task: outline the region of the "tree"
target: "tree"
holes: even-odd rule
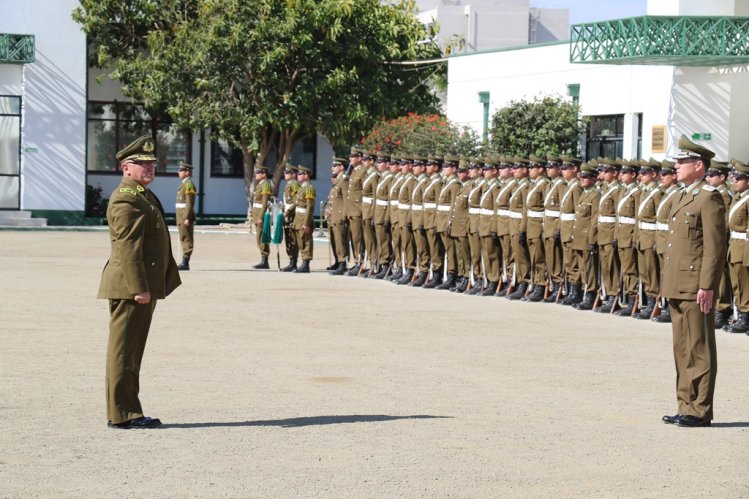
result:
[[[123,93],[152,109],[165,109],[178,126],[191,129],[209,128],[213,138],[224,138],[243,150],[246,189],[251,196],[254,163],[264,163],[272,150],[276,149],[279,167],[287,162],[294,142],[319,132],[335,145],[353,142],[381,116],[395,116],[407,109],[428,111],[436,109],[436,98],[427,90],[425,74],[394,63],[439,56],[439,49],[432,43],[419,43],[430,36],[414,16],[414,0],[400,0],[385,3],[373,0],[136,0],[127,3],[119,0],[83,0],[73,16],[91,37],[96,56],[92,61],[99,66],[115,65],[111,75],[123,84]],[[280,167],[275,170],[274,183],[276,189],[282,172]]]
[[[549,154],[578,154],[580,137],[584,132],[584,124],[579,118],[579,106],[558,96],[546,96],[532,101],[512,101],[505,107],[497,111],[492,118],[490,130],[490,140],[491,148],[498,153],[513,156],[525,156],[532,154],[543,157]]]
[[[478,135],[469,127],[460,128],[451,122],[444,116],[436,114],[420,115],[412,112],[407,115],[388,120],[384,119],[377,123],[367,135],[361,140],[364,147],[376,153],[391,154],[398,153],[415,154],[424,156],[437,153],[446,153],[470,156],[477,154],[480,150]]]

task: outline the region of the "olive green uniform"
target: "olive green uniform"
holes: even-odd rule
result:
[[[196,219],[194,208],[196,195],[197,191],[191,177],[189,175],[182,180],[178,189],[176,198],[175,213],[182,252],[183,256],[188,258],[193,254],[194,240],[194,223]],[[190,221],[189,225],[184,224],[185,219]]]
[[[479,204],[479,233],[481,244],[481,256],[483,263],[484,270],[483,274],[488,283],[498,283],[500,279],[500,271],[498,257],[498,244],[496,236],[495,197],[497,191],[498,183],[496,179],[485,180],[482,186]]]
[[[347,183],[348,187],[345,208],[346,216],[348,223],[349,234],[354,261],[358,265],[362,264],[364,256],[365,250],[363,231],[362,206],[363,184],[366,173],[366,169],[364,165],[358,164],[352,171]]]
[[[375,210],[375,193],[380,175],[376,167],[372,166],[367,171],[362,184],[362,229],[364,245],[368,260],[373,264],[377,258],[377,244],[375,224],[374,220]]]
[[[728,259],[736,309],[741,313],[749,313],[749,243],[747,243],[747,234],[749,234],[749,190],[735,194],[730,208],[728,212],[728,228],[729,232]]]
[[[328,222],[332,248],[335,259],[338,263],[345,262],[348,252],[348,236],[346,228],[345,203],[345,199],[348,188],[347,184],[347,180],[344,174],[340,173],[334,180],[328,198]]]
[[[442,239],[437,231],[437,207],[439,195],[443,184],[441,175],[435,172],[429,179],[423,193],[422,201],[424,209],[423,221],[426,232],[426,236],[431,269],[434,275],[442,277],[445,253],[445,248]]]
[[[575,207],[575,217],[572,229],[571,254],[575,261],[574,266],[580,269],[583,289],[586,295],[594,296],[598,291],[598,270],[595,257],[597,251],[598,227],[598,213],[601,194],[595,185],[583,190]]]
[[[299,185],[295,200],[295,215],[293,225],[296,235],[296,242],[302,260],[310,261],[313,257],[313,231],[314,225],[313,221],[316,192],[314,187],[308,181]],[[307,227],[306,232],[303,227]]]
[[[450,237],[452,239],[456,254],[457,275],[466,279],[470,279],[472,256],[472,249],[469,240],[469,226],[470,222],[469,207],[469,196],[474,187],[472,181],[467,181],[460,186],[456,194],[451,208],[449,225]]]
[[[468,195],[469,215],[469,240],[471,264],[471,269],[475,282],[484,277],[481,264],[481,246],[479,232],[480,208],[481,192],[483,185],[486,181],[483,177],[467,181],[471,188]]]
[[[732,303],[733,296],[732,295],[731,281],[729,268],[729,264],[727,261],[722,272],[719,286],[717,291],[718,301],[716,310],[731,312],[733,308]],[[726,218],[728,215],[730,205],[731,206],[734,194],[724,183],[715,189],[720,193],[723,200],[726,212]],[[726,225],[728,222],[726,219]]]
[[[526,228],[530,270],[531,274],[530,279],[531,284],[539,286],[546,286],[546,276],[543,232],[544,218],[544,209],[545,193],[550,183],[549,178],[540,175],[537,179],[530,180],[531,186],[526,195],[525,204]]]
[[[297,244],[295,231],[293,227],[293,223],[295,215],[295,206],[296,197],[299,187],[299,182],[293,179],[286,182],[283,194],[283,211],[284,209],[283,228],[286,252],[290,259],[294,261],[298,258],[299,252],[299,248]]]
[[[379,265],[388,265],[392,262],[393,258],[390,215],[390,190],[391,186],[394,181],[395,175],[389,171],[384,171],[379,179],[374,195],[374,215],[376,246],[376,260]]]
[[[563,252],[564,267],[568,283],[575,285],[581,284],[581,271],[578,259],[574,258],[572,242],[576,215],[575,210],[582,192],[582,189],[578,180],[574,179],[568,182],[565,190],[560,202],[560,235]]]
[[[398,224],[400,228],[400,250],[403,256],[403,267],[407,270],[415,270],[416,266],[416,255],[414,245],[411,204],[412,204],[412,195],[417,182],[415,177],[412,173],[408,173],[403,179],[399,188],[398,199]]]
[[[628,185],[623,185],[617,205],[616,239],[618,248],[618,254],[621,267],[622,292],[629,300],[633,300],[638,291],[638,278],[636,254],[636,243],[635,236],[638,189],[638,183],[634,182]]]
[[[560,286],[563,280],[563,261],[562,248],[560,238],[560,202],[566,188],[566,181],[560,176],[551,181],[547,186],[544,199],[543,237],[544,243],[544,256],[549,277],[552,283],[555,287]]]
[[[601,270],[601,278],[602,296],[607,297],[614,296],[618,291],[620,276],[620,264],[617,249],[614,245],[616,238],[616,209],[621,191],[621,184],[616,180],[607,185],[599,201],[597,223],[597,241],[599,252],[599,258]]]
[[[253,197],[251,216],[256,225],[256,243],[262,256],[267,256],[270,252],[269,244],[262,242],[262,224],[264,219],[264,215],[268,208],[268,203],[272,194],[272,188],[269,180],[263,179],[256,185]]]
[[[426,229],[424,225],[424,217],[423,196],[429,180],[427,174],[422,174],[416,179],[416,183],[413,189],[411,199],[411,222],[413,230],[413,236],[418,270],[421,274],[428,272],[430,259],[428,242],[426,236]]]
[[[399,222],[400,217],[399,200],[400,191],[403,181],[407,177],[400,172],[394,174],[392,182],[389,188],[388,198],[389,202],[388,213],[393,252],[393,264],[396,269],[404,267],[404,261],[401,243],[402,233],[402,227]]]
[[[638,273],[642,285],[642,289],[648,299],[654,301],[658,294],[660,287],[660,283],[656,247],[657,215],[657,208],[663,195],[663,191],[654,181],[651,185],[643,186],[640,190],[637,205],[637,225],[636,240]]]
[[[503,280],[510,278],[511,267],[514,261],[514,257],[510,232],[510,200],[516,183],[515,179],[510,178],[503,180],[497,180],[498,186],[494,200],[495,222],[495,227],[498,243],[495,259],[497,259],[498,270]]]
[[[454,174],[443,179],[444,183],[440,187],[437,201],[435,221],[435,229],[438,236],[442,242],[443,253],[446,257],[448,275],[452,274],[457,275],[458,271],[456,240],[449,235],[451,212],[455,198],[458,192],[461,188],[461,184],[457,176]]]

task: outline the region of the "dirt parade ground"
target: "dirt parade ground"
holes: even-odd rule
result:
[[[328,242],[317,239],[311,274],[280,273],[276,269],[276,247],[272,247],[272,271],[251,271],[259,256],[254,240],[243,228],[198,228],[191,271],[182,273],[183,285],[157,307],[141,372],[141,397],[146,415],[161,418],[165,425],[152,431],[107,429],[104,401],[104,374],[108,313],[106,301],[96,299],[100,273],[110,251],[107,231],[0,231],[1,320],[0,393],[0,497],[373,497],[749,497],[749,336],[717,332],[719,367],[713,428],[687,429],[661,424],[661,415],[676,413],[675,383],[670,326],[546,305],[410,288],[364,278],[328,276]]]

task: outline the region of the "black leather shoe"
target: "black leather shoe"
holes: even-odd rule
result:
[[[712,421],[690,415],[681,415],[677,417],[675,422],[677,426],[684,427],[710,427]]]
[[[108,422],[107,427],[115,429],[146,429],[155,428],[161,426],[162,422],[157,418],[143,417],[138,418],[121,423],[116,423]]]
[[[668,415],[664,415],[662,418],[662,422],[666,424],[676,424],[677,420],[682,416],[678,414],[672,416]]]

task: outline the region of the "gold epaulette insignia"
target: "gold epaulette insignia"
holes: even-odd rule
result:
[[[133,195],[137,195],[137,193],[132,189],[128,187],[123,187],[125,188],[120,188],[119,192],[124,193],[129,193]]]
[[[145,188],[143,186],[139,185],[137,186],[136,187],[137,191],[140,192],[144,192],[145,190]]]
[[[710,185],[707,184],[702,186],[702,189],[709,192],[712,192],[716,190],[716,188]],[[695,194],[697,193],[696,191]]]

